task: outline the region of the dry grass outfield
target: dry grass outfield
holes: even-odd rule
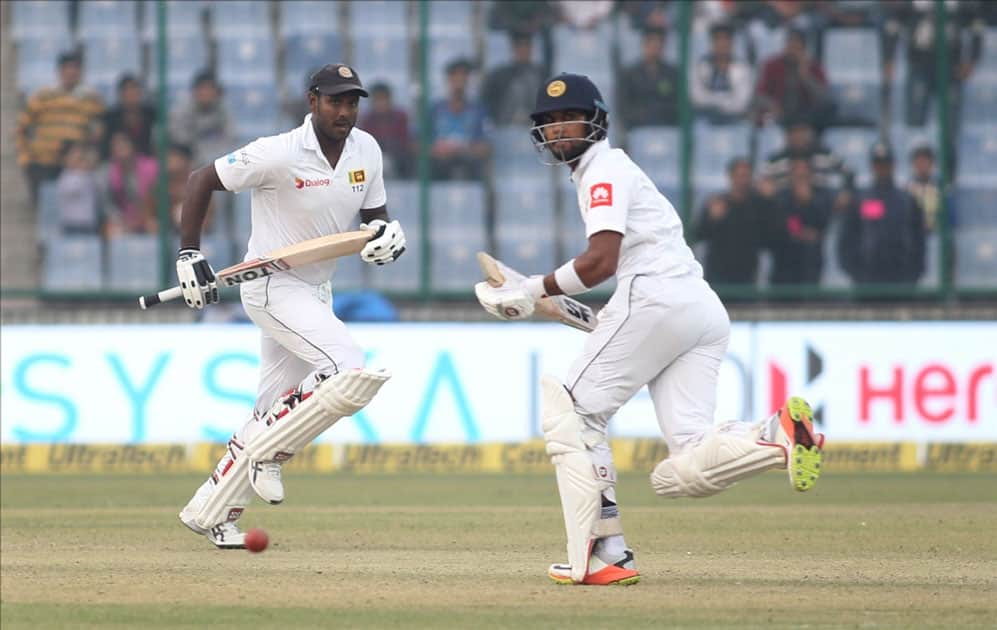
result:
[[[626,476],[619,485],[623,519],[645,581],[631,588],[557,587],[544,578],[547,563],[562,560],[563,534],[551,476],[352,476],[288,478],[288,503],[279,507],[256,505],[243,522],[267,528],[273,544],[266,553],[222,552],[180,526],[175,513],[200,480],[193,477],[3,477],[2,498],[0,622],[5,630],[27,627],[251,627],[592,628],[693,627],[860,628],[993,627],[997,612],[997,480],[991,475],[845,475],[827,477],[812,494],[793,494],[783,476],[773,472],[706,501],[659,501],[641,476]]]

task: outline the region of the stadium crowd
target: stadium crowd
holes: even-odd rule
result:
[[[454,25],[473,34],[471,48],[454,51],[430,34],[429,110],[426,118],[431,179],[435,182],[469,182],[481,188],[481,244],[504,253],[502,196],[522,178],[535,182],[544,175],[525,150],[510,160],[508,137],[526,143],[533,94],[551,72],[569,70],[590,73],[610,100],[612,143],[624,146],[679,208],[680,124],[693,128],[693,199],[686,222],[710,281],[723,285],[833,285],[835,272],[847,283],[890,283],[914,287],[937,262],[941,226],[954,227],[964,160],[969,179],[980,170],[979,155],[961,156],[963,110],[979,107],[979,94],[994,96],[995,68],[980,69],[995,54],[983,44],[997,24],[997,2],[946,2],[947,86],[938,84],[934,2],[852,2],[709,0],[695,2],[685,90],[681,84],[677,3],[657,0],[621,1],[476,2],[477,29]],[[182,87],[172,84],[164,134],[157,134],[157,113],[150,72],[126,71],[115,77],[113,95],[89,85],[84,47],[60,51],[55,61],[57,83],[27,93],[18,126],[18,156],[42,221],[57,221],[42,232],[97,236],[106,242],[125,235],[158,233],[157,181],[161,168],[167,172],[171,222],[175,225],[187,175],[194,169],[256,135],[286,131],[306,114],[300,75],[262,89],[285,94],[264,118],[270,124],[247,128],[244,91],[228,97],[229,85],[241,83],[219,67],[230,41],[221,39],[209,62],[193,70]],[[418,72],[367,72],[362,54],[363,35],[349,31],[356,18],[337,27],[353,45],[353,62],[371,93],[358,125],[380,140],[388,179],[410,182],[418,174]],[[211,218],[219,235],[241,247],[229,198],[222,196]],[[537,184],[541,204],[571,208],[559,181]],[[555,251],[574,216],[561,209],[550,213],[547,232],[558,230]],[[267,59],[289,55],[294,37],[275,22],[284,42]],[[578,54],[580,67],[567,67],[576,52],[566,45],[577,41],[581,51],[593,38],[599,50]],[[340,13],[375,5],[403,3],[332,3]],[[938,129],[937,105],[945,98],[948,129]],[[216,25],[231,6],[248,4],[232,2],[212,7]],[[81,20],[77,2],[67,6],[69,27]],[[607,64],[589,70],[584,60],[604,56]],[[134,3],[149,24],[153,5]],[[165,139],[167,162],[157,162],[158,143]],[[403,41],[412,42],[411,26],[404,25]],[[267,19],[277,14],[276,4],[267,6]],[[688,95],[689,111],[681,107],[683,91]],[[431,28],[447,22],[431,15]],[[406,3],[410,23],[416,6]]]

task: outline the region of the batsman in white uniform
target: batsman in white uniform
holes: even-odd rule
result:
[[[187,306],[198,309],[219,299],[213,270],[199,251],[201,228],[213,190],[251,193],[252,230],[245,259],[250,260],[283,246],[349,230],[357,214],[376,234],[360,253],[364,261],[382,266],[404,253],[405,238],[399,222],[388,219],[382,169],[382,153],[374,137],[355,127],[360,96],[368,96],[354,70],[343,64],[327,65],[311,76],[307,97],[311,111],[301,126],[281,135],[260,138],[190,175],[183,205],[177,273]],[[256,404],[251,418],[228,440],[227,451],[208,480],[202,484],[180,514],[181,522],[223,548],[243,547],[244,537],[235,524],[254,492],[271,505],[284,500],[281,465],[340,418],[351,415],[367,404],[390,375],[385,371],[364,370],[364,353],[333,312],[330,282],[335,261],[312,264],[241,285],[241,299],[246,312],[260,330],[260,377]]]
[[[657,494],[666,497],[703,497],[713,495],[744,478],[772,468],[788,468],[791,485],[799,491],[809,490],[820,474],[822,436],[813,432],[810,407],[802,398],[790,398],[779,412],[761,422],[714,424],[716,381],[728,344],[730,325],[724,306],[702,276],[702,269],[684,240],[680,216],[642,170],[622,150],[611,148],[607,140],[608,110],[597,87],[585,76],[563,73],[547,81],[538,92],[531,135],[546,164],[568,164],[588,241],[588,249],[550,274],[495,288],[484,282],[475,286],[479,302],[500,319],[519,319],[531,316],[537,300],[545,296],[580,294],[616,275],[617,287],[563,383],[551,377],[543,377],[542,424],[547,451],[555,468],[567,535],[568,564],[552,564],[548,574],[554,581],[572,584],[633,584],[640,579],[631,550],[626,545],[615,496],[616,473],[607,437],[607,423],[614,413],[647,384],[670,455],[651,472],[650,481]]]

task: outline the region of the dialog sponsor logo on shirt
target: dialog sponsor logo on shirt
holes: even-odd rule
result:
[[[330,179],[326,178],[320,179],[303,179],[295,176],[295,185],[297,189],[320,186],[326,186],[330,185]]]

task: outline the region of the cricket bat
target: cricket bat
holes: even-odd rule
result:
[[[541,298],[536,305],[536,311],[545,317],[555,320],[585,332],[591,332],[596,326],[596,317],[591,308],[565,295],[558,295]],[[477,259],[485,279],[492,287],[500,287],[509,279],[520,281],[526,280],[526,276],[516,271],[484,252],[478,252]]]
[[[216,281],[219,287],[231,287],[309,264],[359,253],[376,232],[372,230],[357,230],[315,238],[275,250],[261,257],[228,267],[216,273]],[[161,303],[180,298],[183,292],[178,285],[151,295],[139,297],[139,305],[143,310]]]

